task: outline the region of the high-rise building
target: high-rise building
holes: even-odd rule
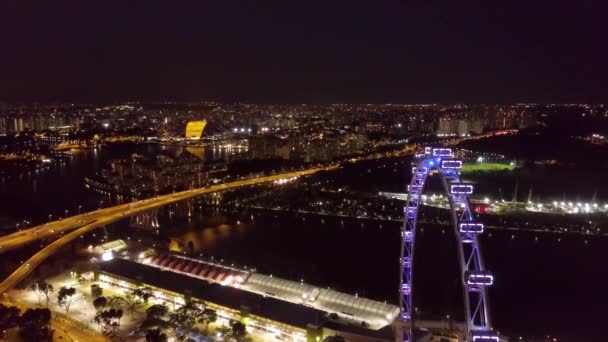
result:
[[[23,119],[21,118],[14,118],[13,121],[13,130],[17,133],[22,132],[24,129]]]
[[[467,120],[463,119],[459,119],[457,122],[457,134],[460,136],[462,136],[470,134],[469,122]]]
[[[0,117],[0,135],[6,135],[7,133],[7,119],[4,117]]]
[[[439,119],[439,124],[437,132],[438,135],[444,135],[444,136],[456,134],[459,132],[459,120],[444,117]]]
[[[471,120],[470,129],[471,132],[477,134],[479,134],[483,133],[483,123],[481,119],[481,118],[478,117]]]
[[[251,137],[248,139],[250,158],[256,159],[277,158],[290,159],[292,145],[289,141],[275,137],[270,136],[266,137]]]

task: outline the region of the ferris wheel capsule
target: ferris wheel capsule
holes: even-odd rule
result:
[[[437,149],[425,148],[426,157],[422,158],[414,168],[411,181],[408,187],[408,196],[404,210],[405,214],[404,225],[402,232],[401,267],[401,280],[399,291],[401,296],[400,307],[400,319],[411,324],[405,324],[404,341],[412,342],[413,336],[412,328],[415,317],[413,289],[414,247],[418,212],[426,179],[432,174],[437,174],[442,178],[445,192],[452,197],[449,203],[452,217],[459,218],[452,223],[458,246],[459,251],[458,255],[463,285],[465,319],[468,341],[489,342],[499,341],[499,335],[492,330],[489,309],[485,287],[490,286],[494,283],[494,275],[486,270],[480,250],[477,235],[483,232],[485,228],[483,224],[475,221],[468,198],[473,192],[474,188],[472,184],[462,183],[458,170],[462,167],[462,161],[442,158],[452,154],[452,149]]]

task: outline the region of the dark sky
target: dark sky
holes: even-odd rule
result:
[[[115,101],[131,99],[154,100],[205,100],[268,102],[392,102],[410,103],[433,102],[454,103],[527,102],[608,102],[608,7],[603,1],[571,0],[490,0],[478,1],[456,0],[384,0],[352,1],[244,0],[188,1],[184,0],[52,1],[3,0],[0,5],[0,101]]]

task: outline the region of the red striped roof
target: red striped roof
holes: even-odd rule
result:
[[[205,275],[208,271],[210,267],[206,264],[202,266],[200,271],[197,275],[201,277],[204,277]]]
[[[225,272],[219,280],[218,278],[218,281],[223,282],[225,281],[227,277],[231,275],[231,273],[230,272],[226,272],[226,274]]]
[[[236,270],[226,267],[197,260],[183,258],[168,254],[161,255],[157,255],[151,258],[150,263],[151,266],[161,267],[170,269],[176,272],[185,273],[191,276],[217,282],[223,282],[231,276],[234,278],[240,275],[244,275],[246,272]]]
[[[194,267],[189,271],[189,273],[195,276],[199,274],[198,273],[200,270],[203,264],[199,263],[196,263]]]
[[[181,260],[177,258],[170,258],[170,260],[166,265],[166,267],[171,268],[173,269]]]
[[[168,266],[168,264],[172,262],[172,258],[171,257],[167,257],[162,260],[162,261],[159,265],[159,266],[164,267]]]
[[[191,269],[198,264],[198,262],[192,261],[191,261],[186,265],[188,266],[184,267],[183,271],[189,273]]]

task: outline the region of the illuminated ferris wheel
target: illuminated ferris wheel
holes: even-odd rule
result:
[[[465,310],[466,340],[476,342],[489,341],[499,341],[499,335],[492,330],[487,295],[487,288],[493,284],[493,275],[485,269],[477,235],[484,233],[484,225],[474,219],[469,202],[469,197],[473,192],[473,186],[461,182],[459,171],[462,166],[462,160],[453,159],[452,150],[447,148],[431,148],[427,147],[423,154],[417,155],[417,164],[413,169],[413,174],[409,187],[405,209],[405,216],[402,234],[402,250],[400,259],[401,269],[400,299],[401,319],[410,327],[405,331],[403,340],[409,342],[413,341],[414,310],[413,301],[413,287],[414,245],[418,212],[422,193],[427,177],[432,170],[436,170],[442,181],[443,187],[448,196],[454,230],[458,244],[458,255],[463,286]]]

